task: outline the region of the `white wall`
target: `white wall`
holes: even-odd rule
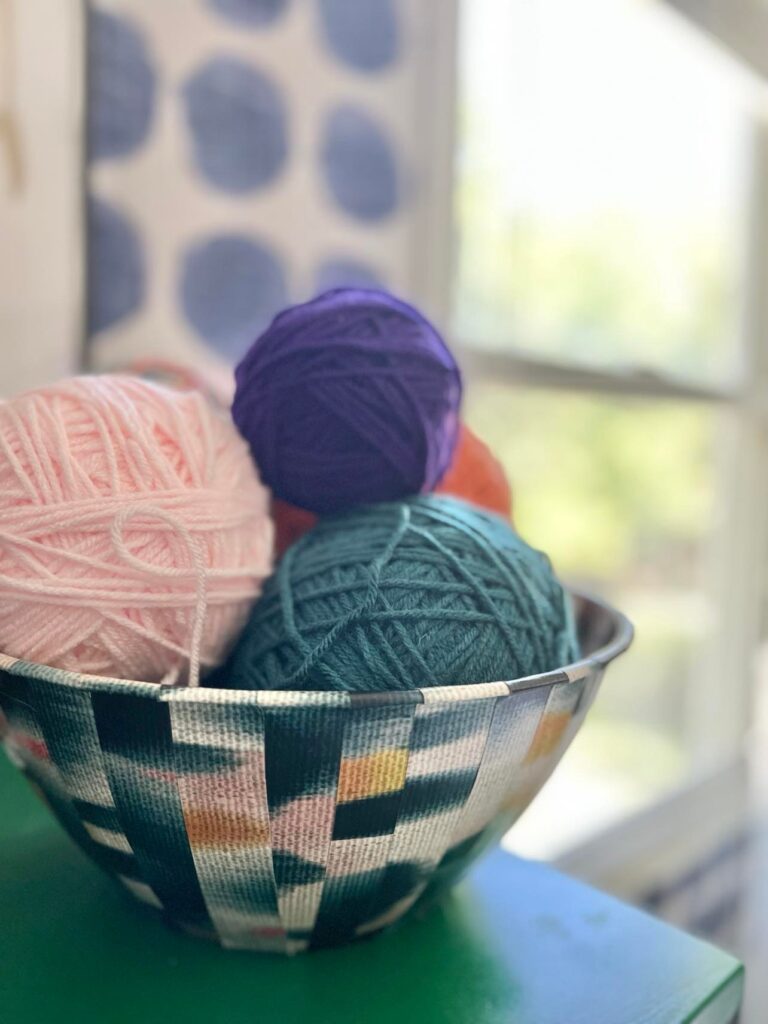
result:
[[[0,0],[0,110],[11,115],[19,164],[16,177],[6,131],[0,141],[0,397],[48,381],[76,369],[80,349],[81,241],[80,217],[81,135],[80,69],[81,35],[80,4],[75,0]]]

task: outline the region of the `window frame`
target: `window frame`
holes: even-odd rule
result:
[[[634,878],[635,895],[648,883],[640,864],[658,861],[673,832],[689,858],[705,839],[733,829],[748,816],[748,738],[758,682],[757,652],[765,633],[764,622],[768,593],[768,438],[768,258],[768,123],[764,84],[760,82],[748,113],[747,167],[748,187],[740,233],[742,302],[737,333],[737,378],[721,386],[636,365],[624,369],[588,365],[557,358],[544,358],[518,348],[461,343],[461,336],[454,339],[470,388],[473,381],[506,381],[520,387],[659,401],[695,402],[712,409],[729,410],[734,432],[718,453],[718,494],[721,520],[730,526],[715,531],[709,576],[720,614],[719,636],[702,679],[687,688],[694,771],[681,787],[603,831],[575,843],[557,860],[560,865],[599,882],[620,874]],[[438,309],[450,310],[450,280],[446,278],[446,291]],[[445,243],[444,233],[428,232],[431,247]],[[454,50],[452,98],[457,94],[458,60]],[[457,226],[454,222],[450,243],[455,255]],[[717,706],[716,729],[712,728],[712,706]],[[709,819],[704,827],[702,808],[709,806]],[[514,829],[509,845],[514,849]]]

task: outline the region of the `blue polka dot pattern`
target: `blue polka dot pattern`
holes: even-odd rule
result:
[[[223,16],[238,24],[250,27],[261,27],[267,25],[276,19],[285,9],[287,0],[208,0],[211,7]]]
[[[254,238],[234,234],[212,237],[191,247],[183,257],[179,287],[181,304],[187,320],[206,343],[226,359],[237,359],[278,310],[287,303],[284,273],[277,256]]]
[[[89,9],[88,24],[87,148],[90,159],[124,157],[142,144],[149,131],[156,89],[156,78],[143,37],[137,28],[121,17]]]
[[[145,276],[144,259],[139,237],[130,222],[113,207],[92,197],[88,202],[87,219],[87,324],[88,334],[92,335],[115,324],[139,309],[143,301],[145,289]]]
[[[345,212],[363,221],[376,221],[392,214],[398,204],[398,179],[395,158],[389,141],[375,122],[363,111],[351,105],[343,105],[333,110],[326,121],[321,153],[321,161],[328,186],[334,199]]]
[[[382,287],[381,279],[372,268],[353,260],[336,259],[324,261],[317,269],[315,283],[316,292],[320,293],[333,288],[343,287],[378,288]]]
[[[331,50],[339,60],[356,69],[365,72],[379,71],[392,63],[397,57],[399,45],[397,20],[392,0],[319,0],[320,14],[325,37]]]
[[[287,153],[286,118],[281,97],[269,79],[247,64],[234,58],[218,57],[207,63],[190,77],[184,88],[187,120],[192,140],[194,160],[201,174],[212,186],[229,193],[240,194],[263,187],[275,177],[285,163]]]

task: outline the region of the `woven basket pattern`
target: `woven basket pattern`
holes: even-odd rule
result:
[[[22,769],[77,844],[137,899],[164,912],[174,924],[231,948],[290,953],[345,942],[392,925],[425,893],[452,882],[483,848],[523,812],[551,772],[582,723],[608,661],[627,646],[632,631],[622,616],[595,602],[577,598],[578,621],[585,658],[567,669],[526,680],[388,693],[278,693],[178,688],[80,676],[0,656],[0,704],[6,719],[4,743],[9,756]]]

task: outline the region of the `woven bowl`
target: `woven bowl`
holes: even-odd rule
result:
[[[377,693],[259,692],[182,688],[80,675],[0,656],[0,705],[6,717],[4,741],[9,756],[21,768],[77,844],[137,899],[158,909],[175,925],[231,948],[287,953],[336,944],[373,933],[397,921],[419,898],[451,882],[524,811],[552,771],[583,721],[607,664],[630,645],[632,629],[625,617],[595,600],[574,597],[584,659],[558,671],[507,682]]]

